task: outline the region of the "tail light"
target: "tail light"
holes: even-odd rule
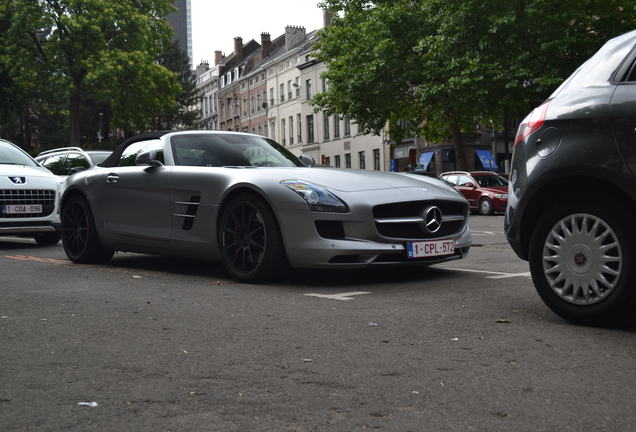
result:
[[[531,134],[540,128],[543,124],[545,120],[546,114],[549,104],[549,102],[547,102],[542,105],[536,108],[523,120],[518,129],[516,137],[514,143],[515,146],[522,141]]]

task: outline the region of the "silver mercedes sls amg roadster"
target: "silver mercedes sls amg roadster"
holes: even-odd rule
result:
[[[462,258],[468,253],[472,239],[467,225],[468,207],[466,200],[451,187],[434,178],[404,176],[393,173],[360,170],[307,167],[285,148],[268,138],[244,133],[208,131],[181,131],[141,134],[122,143],[101,166],[72,175],[67,179],[61,213],[63,244],[69,258],[77,264],[110,260],[115,250],[219,260],[234,278],[244,281],[264,281],[280,275],[286,266],[297,268],[361,268],[374,265],[426,265]]]

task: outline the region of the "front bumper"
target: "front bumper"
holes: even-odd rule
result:
[[[43,221],[41,222],[0,222],[0,236],[15,235],[26,235],[49,232],[53,232],[61,230],[61,224],[56,222],[49,222]]]

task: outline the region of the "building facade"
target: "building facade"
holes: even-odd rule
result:
[[[177,41],[181,50],[187,54],[191,65],[193,64],[192,51],[192,29],[191,6],[191,0],[177,0],[173,2],[177,10],[177,11],[168,15],[167,20],[173,31],[173,40]]]

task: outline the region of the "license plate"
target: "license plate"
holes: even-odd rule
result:
[[[7,205],[3,206],[2,211],[3,214],[38,214],[42,213],[42,204],[29,204],[27,205]]]
[[[430,257],[451,255],[454,254],[454,246],[455,248],[454,240],[437,240],[435,241],[407,242],[407,248],[408,258],[413,258]]]

